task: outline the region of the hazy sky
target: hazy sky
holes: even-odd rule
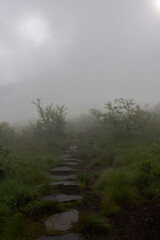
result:
[[[102,107],[106,101],[121,97],[126,98],[134,98],[137,102],[154,104],[160,101],[160,0],[0,0],[0,120],[31,119],[34,114],[34,109],[30,102],[37,97],[41,97],[45,103],[66,104],[71,114],[86,111],[90,108],[97,107]]]

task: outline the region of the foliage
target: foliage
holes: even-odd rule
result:
[[[40,215],[41,214],[51,213],[52,211],[52,215],[54,213],[58,213],[63,211],[64,210],[62,205],[60,203],[56,202],[49,202],[38,200],[34,200],[36,201],[32,201],[27,204],[24,209],[24,213],[28,216],[32,217],[36,217]]]
[[[116,203],[112,202],[108,203],[110,202],[104,202],[102,207],[102,211],[104,215],[108,217],[112,217],[114,216],[121,211],[120,205],[119,207]]]
[[[7,168],[10,168],[9,154],[10,154],[8,149],[3,147],[4,146],[0,146],[0,178],[3,178],[5,174],[6,170],[10,170]]]
[[[77,178],[78,176],[78,181],[80,182],[80,186],[83,187],[87,187],[89,185],[90,181],[91,180],[89,175],[87,173],[79,172]]]
[[[98,215],[90,215],[88,216],[82,217],[80,220],[80,227],[81,231],[85,233],[86,234],[91,234],[96,233],[105,234],[112,230],[114,228],[109,224],[108,224],[106,219],[103,218]]]
[[[98,110],[92,109],[91,112],[95,117],[106,125],[110,128],[112,128],[113,131],[116,136],[130,136],[136,131],[143,127],[144,127],[145,123],[150,120],[149,115],[147,112],[141,109],[139,104],[137,104],[132,100],[134,99],[125,99],[121,98],[119,99],[115,99],[113,105],[109,100],[105,105],[106,110],[107,108],[107,113],[102,113]]]
[[[160,161],[158,160],[153,160],[155,159],[147,160],[148,159],[144,160],[138,164],[138,172],[137,185],[142,195],[143,195],[150,198],[159,198],[160,196]]]
[[[13,216],[5,221],[3,230],[1,236],[0,234],[0,239],[3,240],[13,240],[11,239],[18,240],[24,240],[35,239],[38,225],[32,222],[30,221],[32,220],[27,219],[20,213],[15,213]]]
[[[26,204],[35,199],[38,198],[39,194],[38,190],[35,188],[27,185],[22,182],[22,179],[16,178],[18,177],[12,178],[10,177],[0,182],[0,190],[1,188],[0,197],[0,203],[6,203],[10,210],[14,210],[25,204]]]
[[[123,206],[130,202],[137,197],[137,193],[136,189],[133,185],[132,180],[124,171],[116,169],[107,169],[97,181],[96,184],[96,188],[101,191],[103,191],[104,201],[105,202],[113,202],[120,206]]]
[[[36,129],[39,132],[45,132],[50,136],[59,135],[63,135],[64,131],[65,120],[66,110],[67,110],[63,104],[62,106],[56,105],[54,108],[53,104],[51,104],[45,107],[42,107],[41,103],[41,99],[38,98],[37,100],[32,102],[36,107],[37,111],[39,115],[39,118],[37,122]]]
[[[15,131],[14,127],[13,127],[7,122],[1,122],[0,125],[0,141],[2,145],[2,143],[4,144],[12,142],[15,136]]]

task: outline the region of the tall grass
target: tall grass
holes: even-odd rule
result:
[[[125,205],[134,199],[135,199],[136,195],[137,192],[135,187],[133,185],[132,180],[129,176],[128,174],[121,170],[117,169],[109,169],[105,171],[104,172],[101,177],[97,180],[96,185],[96,189],[97,189],[103,192],[103,201],[112,202],[113,202],[120,206],[124,206]]]
[[[112,230],[113,230],[113,226],[106,221],[108,220],[101,217],[102,216],[97,215],[93,214],[95,215],[89,215],[81,218],[79,223],[80,229],[83,232],[87,235],[98,234],[103,235],[101,234],[106,234]]]

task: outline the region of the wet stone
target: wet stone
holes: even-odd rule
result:
[[[62,160],[68,162],[66,161],[70,161],[76,162],[79,163],[84,161],[74,158],[70,158]]]
[[[75,175],[71,175],[63,176],[51,174],[50,177],[52,179],[63,181],[68,180],[74,180],[78,177]]]
[[[74,181],[60,181],[56,182],[50,183],[47,185],[56,186],[62,186],[60,185],[67,186],[78,186],[78,183]]]
[[[65,154],[70,155],[70,150],[65,150]]]
[[[69,202],[79,200],[83,200],[83,197],[80,195],[74,195],[58,194],[51,194],[53,195],[43,197],[42,200],[47,201],[56,202],[54,201],[59,202]]]
[[[77,223],[79,219],[79,214],[77,210],[76,209],[72,209],[72,210],[65,212],[57,214],[55,214],[51,216],[46,219],[45,224],[46,230],[55,231],[66,231],[72,229],[73,226],[72,225],[73,223]]]
[[[64,154],[60,156],[62,157],[60,158],[64,158],[62,159],[67,158],[71,157],[71,155],[69,154]]]
[[[71,166],[77,166],[80,165],[76,162],[73,162],[67,161],[63,164]]]
[[[75,145],[73,145],[68,149],[73,150],[77,150],[77,146]]]
[[[58,236],[48,236],[40,237],[39,240],[85,240],[85,239],[82,234],[76,233],[69,233],[71,234],[67,234]]]
[[[74,172],[76,171],[72,168],[65,166],[61,166],[63,167],[56,167],[51,169],[51,172]]]

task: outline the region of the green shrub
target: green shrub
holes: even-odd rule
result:
[[[25,214],[28,216],[37,216],[41,214],[47,213],[51,213],[52,211],[52,215],[54,213],[62,212],[64,209],[64,208],[60,203],[56,202],[48,202],[39,200],[35,200],[35,201],[28,203],[26,207],[24,209]]]
[[[0,182],[0,190],[1,188],[0,196],[0,202],[6,203],[8,207],[12,210],[13,210],[21,206],[30,202],[39,197],[39,193],[37,188],[36,187],[32,187],[28,185],[25,185],[18,180],[20,179],[16,179],[8,178]]]
[[[137,197],[137,193],[135,187],[134,187],[130,178],[129,175],[124,172],[124,171],[116,169],[108,169],[110,170],[106,170],[96,183],[96,188],[101,191],[102,191],[102,193],[104,201],[111,202],[115,202],[117,205],[122,206],[128,203]]]
[[[110,217],[114,216],[121,211],[121,209],[117,204],[113,202],[111,203],[106,203],[106,201],[103,205],[102,210],[103,214],[108,217]]]
[[[35,223],[33,223],[27,219],[20,213],[16,213],[16,214],[11,217],[12,218],[6,219],[6,222],[5,222],[2,234],[0,235],[0,239],[3,240],[24,240],[35,239],[36,230],[37,226]]]
[[[105,234],[112,230],[113,228],[109,223],[108,225],[107,220],[97,215],[91,215],[84,217],[80,219],[80,224],[79,222],[80,230],[86,234],[91,234],[91,235],[95,233],[104,234]]]
[[[138,168],[138,173],[137,182],[137,186],[139,189],[142,195],[143,195],[150,198],[159,198],[160,196],[160,161],[153,159],[149,160],[145,160],[139,163]]]
[[[108,166],[112,166],[114,162],[115,158],[114,152],[108,149],[103,149],[95,160],[94,159],[93,165]]]
[[[81,172],[82,173],[78,173],[78,177],[77,175],[78,179],[79,183],[80,181],[80,186],[83,187],[87,187],[89,184],[91,179],[90,178],[89,174]]]

